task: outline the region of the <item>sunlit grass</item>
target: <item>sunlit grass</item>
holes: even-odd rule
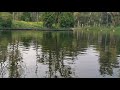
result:
[[[43,26],[43,22],[32,22],[20,21],[13,21],[12,24],[12,28],[34,28],[32,29],[37,28],[42,28]]]

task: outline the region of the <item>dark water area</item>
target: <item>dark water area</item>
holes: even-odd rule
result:
[[[118,34],[112,33],[85,31],[61,31],[57,32],[39,31],[0,31],[0,78],[119,78],[120,76],[120,35]]]

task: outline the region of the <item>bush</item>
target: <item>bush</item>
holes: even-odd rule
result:
[[[12,24],[12,15],[11,14],[6,12],[2,12],[1,14],[0,12],[0,27],[3,28],[9,27],[10,28]]]
[[[23,12],[22,17],[21,15],[21,20],[26,21],[31,21],[31,17],[29,12]]]
[[[52,28],[50,27],[54,28],[67,27],[73,27],[74,25],[74,20],[73,13],[71,12],[47,12],[43,13],[42,17],[44,24],[45,27]]]
[[[55,16],[53,12],[46,12],[42,14],[42,19],[44,23],[44,27],[46,27],[51,28],[53,25],[55,21]]]
[[[62,14],[60,20],[60,27],[68,27],[66,28],[70,27],[74,27],[74,20],[73,13],[69,12],[66,12]]]

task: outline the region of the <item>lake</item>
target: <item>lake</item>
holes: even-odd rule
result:
[[[34,31],[0,31],[0,78],[120,78],[120,35],[119,33],[111,32],[95,31],[97,32],[91,31],[81,31],[83,30],[77,31],[36,31],[32,30]]]

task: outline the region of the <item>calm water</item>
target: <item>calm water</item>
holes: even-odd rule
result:
[[[51,32],[29,31],[14,31],[10,32],[6,31],[7,32],[0,31],[0,78],[107,78],[119,78],[120,76],[120,35],[116,34],[112,32],[108,33],[100,32],[90,32],[85,31],[73,32],[72,31],[68,32]]]

